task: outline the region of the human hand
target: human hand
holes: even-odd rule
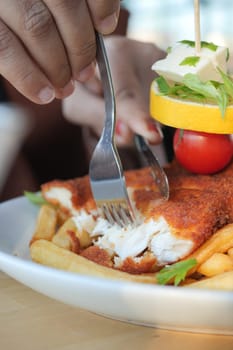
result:
[[[163,57],[165,54],[154,45],[133,40],[118,36],[112,36],[105,39],[105,43],[111,69],[112,77],[116,99],[117,120],[116,129],[116,141],[119,146],[125,146],[132,143],[133,135],[137,133],[143,136],[152,144],[156,144],[162,142],[162,135],[159,126],[150,118],[149,111],[149,93],[150,85],[154,77],[151,67],[154,61]],[[77,83],[74,93],[69,97],[63,100],[63,115],[70,121],[74,123],[89,126],[98,136],[101,134],[105,116],[104,107],[104,102],[101,84],[98,74],[84,84]]]
[[[85,81],[94,73],[95,47],[95,29],[104,34],[109,34],[116,28],[121,0],[42,0],[14,0],[8,1],[0,0],[0,74],[12,84],[16,89],[33,102],[40,104],[48,103],[56,97],[61,98],[68,96],[73,92],[74,86],[72,80]]]

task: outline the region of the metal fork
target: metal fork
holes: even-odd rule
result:
[[[135,216],[134,215],[127,191],[121,161],[114,142],[114,137],[116,114],[115,98],[110,69],[103,39],[100,33],[96,33],[97,52],[96,55],[98,65],[103,86],[106,118],[101,137],[94,151],[90,162],[89,173],[92,192],[98,208],[100,208],[102,215],[112,224],[116,223],[123,227],[134,223]]]

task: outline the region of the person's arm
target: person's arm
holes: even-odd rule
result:
[[[39,104],[44,104],[52,101],[55,97],[62,98],[71,94],[74,88],[72,80],[85,81],[94,73],[95,47],[95,29],[104,34],[110,34],[116,27],[120,8],[120,0],[62,0],[20,0],[14,0],[8,1],[0,0],[0,74],[28,99]]]

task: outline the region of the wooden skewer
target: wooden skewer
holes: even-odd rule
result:
[[[200,5],[199,0],[194,0],[194,15],[195,33],[195,45],[196,55],[199,55],[200,53],[201,48],[200,31]]]

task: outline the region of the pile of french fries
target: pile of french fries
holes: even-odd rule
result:
[[[63,215],[60,210],[52,206],[46,204],[41,206],[37,220],[35,229],[30,244],[30,252],[32,260],[38,263],[52,267],[80,274],[136,282],[157,284],[156,273],[138,274],[140,275],[131,274],[98,264],[81,256],[78,252],[91,245],[89,234],[85,231],[78,230],[72,219]],[[233,291],[233,224],[230,224],[218,230],[215,234],[190,256],[186,259],[194,258],[197,263],[187,274],[185,279],[179,286],[186,287],[206,288]]]

